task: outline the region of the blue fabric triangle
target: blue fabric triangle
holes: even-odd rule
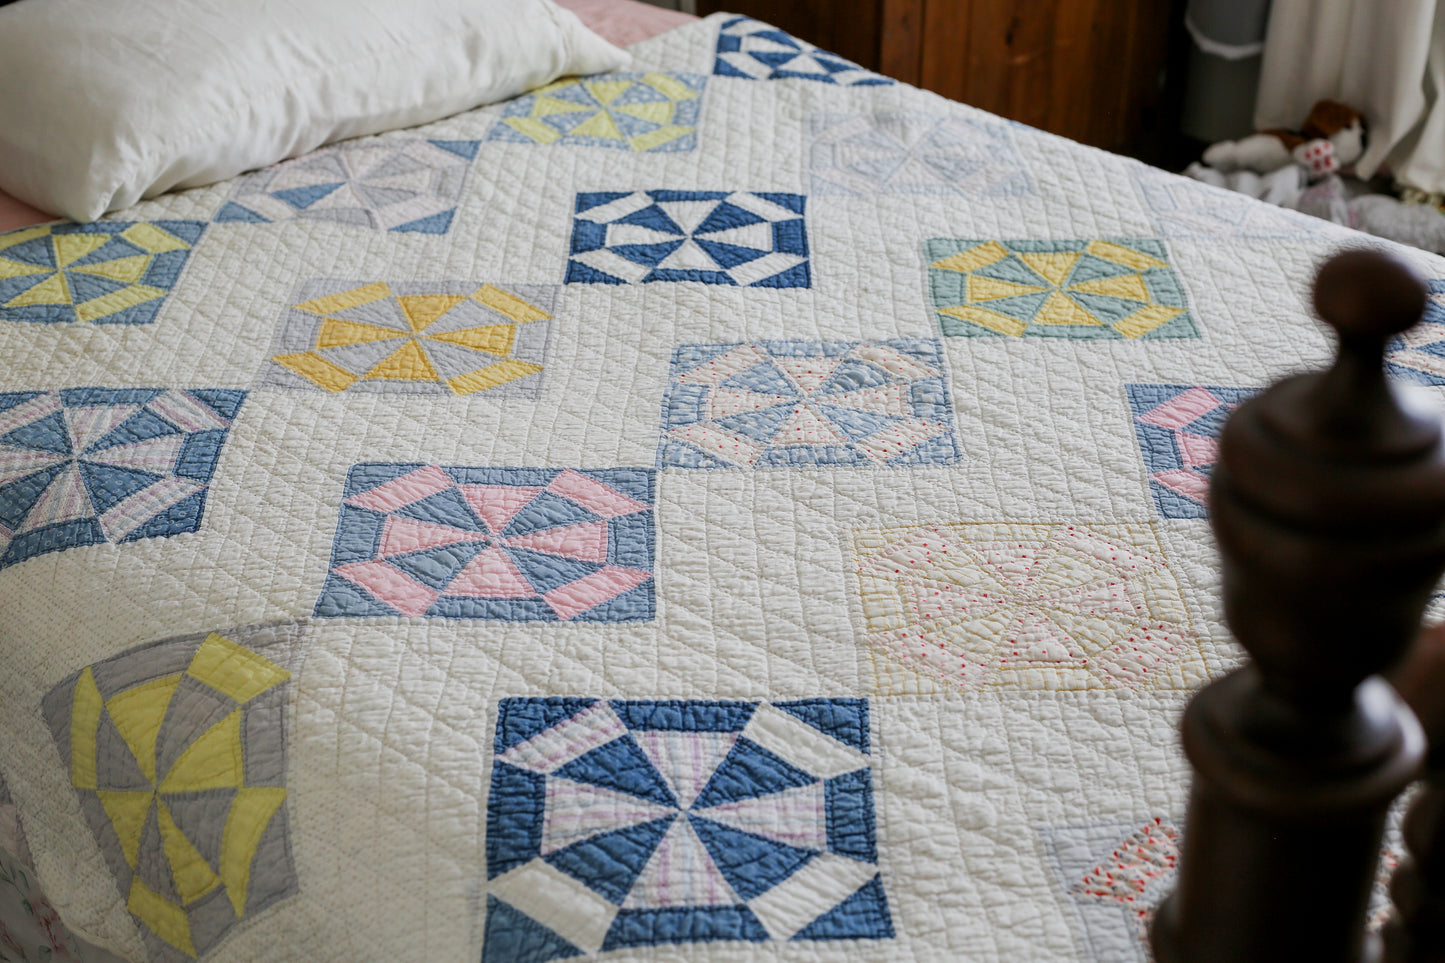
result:
[[[512,747],[572,717],[597,703],[597,699],[554,697],[540,698],[505,698],[500,701],[496,734],[494,742],[494,753],[500,755]]]
[[[755,79],[749,74],[733,66],[725,60],[719,58],[715,60],[714,69],[715,75],[747,79]],[[719,41],[719,52],[735,52],[738,48],[734,47],[724,50],[724,42],[729,40],[736,41],[737,38],[722,37]]]
[[[691,701],[613,700],[610,704],[624,724],[636,731],[668,730],[698,732],[741,732],[757,707],[757,703],[732,701]]]
[[[206,227],[205,222],[194,220],[183,220],[161,219],[149,223],[164,230],[189,244],[195,244],[204,232]]]
[[[467,160],[475,159],[481,141],[471,140],[446,140],[432,139],[430,143],[457,156]]]
[[[0,524],[13,531],[19,528],[29,511],[61,471],[65,469],[66,462],[23,477],[18,478],[0,487]]]
[[[475,514],[457,489],[449,488],[397,509],[395,514],[423,521],[445,525],[468,531],[487,532],[485,525]]]
[[[92,504],[97,514],[101,514],[131,495],[143,490],[160,480],[162,476],[152,473],[81,461],[77,464],[81,477],[90,496]]]
[[[114,293],[130,286],[127,282],[77,272],[65,271],[66,281],[70,289],[71,298],[74,303],[79,304]]]
[[[26,264],[52,268],[56,268],[56,260],[50,236],[42,236],[0,249],[0,257]],[[1,241],[5,235],[0,235]]]
[[[623,191],[621,192],[585,192],[577,194],[575,204],[574,213],[581,214],[596,207],[604,205],[628,196],[633,192]]]
[[[608,274],[590,266],[574,260],[568,260],[565,283],[594,283],[615,284],[619,285],[629,283],[624,279]]]
[[[735,466],[683,442],[669,439],[664,441],[659,450],[657,463],[660,468],[673,467],[705,469],[728,469]]]
[[[763,942],[772,939],[761,922],[746,905],[731,906],[692,906],[657,909],[623,909],[617,914],[601,948],[603,952],[625,947],[650,946],[666,943],[695,943],[715,941],[740,941]]]
[[[1085,253],[1080,259],[1067,279],[1065,285],[1073,284],[1136,273],[1136,269]]]
[[[748,286],[756,287],[785,288],[811,288],[811,277],[808,262],[801,262],[779,273],[759,280]],[[780,244],[778,250],[787,252],[785,248]]]
[[[772,706],[793,716],[835,739],[864,753],[869,753],[870,726],[868,700],[860,698],[828,698],[782,702],[771,702]]]
[[[167,537],[185,532],[193,532],[197,530],[204,507],[205,491],[198,491],[153,516],[119,541],[128,542],[150,537]]]
[[[296,209],[303,210],[334,192],[342,186],[344,182],[334,182],[280,190],[269,192],[274,196]]]
[[[389,228],[393,232],[404,232],[433,234],[437,235],[444,234],[449,230],[455,213],[455,207],[445,211]]]
[[[546,807],[545,776],[497,761],[494,765],[487,808],[486,850],[487,854],[487,878],[492,879],[541,855],[541,841]]]
[[[654,203],[646,207],[617,219],[615,223],[635,225],[681,236],[685,236],[687,232],[681,228],[658,204]]]
[[[571,525],[600,520],[599,516],[574,502],[543,490],[512,518],[501,534],[507,537],[513,537],[560,526]]]
[[[1123,299],[1110,296],[1091,294],[1071,290],[1067,295],[1080,306],[1106,324],[1115,324],[1140,309],[1140,302],[1129,299]]]
[[[117,235],[112,237],[102,245],[88,254],[70,264],[70,268],[92,265],[122,258],[140,256],[150,256],[149,252]]]
[[[696,238],[695,243],[703,250],[720,266],[725,269],[730,269],[757,259],[769,253],[765,250],[726,243],[711,241],[704,238]]]
[[[650,761],[631,736],[627,735],[609,742],[569,762],[555,771],[555,775],[581,782],[612,789],[648,800],[663,806],[678,807],[678,802]]]
[[[203,402],[217,413],[228,420],[234,419],[239,411],[248,394],[247,390],[225,389],[196,389],[186,392],[192,397]]]
[[[631,262],[648,267],[655,267],[678,248],[684,242],[680,239],[676,241],[668,241],[649,244],[624,244],[607,248],[613,253]]]
[[[751,51],[749,55],[760,63],[775,69],[779,68],[795,59],[799,54],[796,52]]]
[[[178,434],[184,434],[183,430],[165,419],[147,409],[141,409],[90,446],[86,451],[98,451],[118,445]],[[66,404],[73,407],[76,403],[66,398]]]
[[[443,591],[476,555],[487,547],[487,542],[467,542],[422,550],[405,555],[386,557],[387,562],[417,581],[437,591]]]
[[[818,777],[801,770],[747,738],[739,738],[733,749],[719,766],[694,803],[693,809],[698,810],[742,799],[763,796],[818,782]]]
[[[720,825],[695,813],[689,815],[691,824],[726,880],[741,899],[750,900],[767,891],[790,876],[815,856],[816,852],[799,848]]]
[[[213,219],[218,222],[270,223],[269,219],[255,212],[232,201],[227,201]]]
[[[742,389],[759,393],[781,395],[785,397],[800,397],[798,389],[771,362],[763,362],[731,376],[720,384],[725,387]]]
[[[72,450],[68,428],[61,412],[56,412],[14,429],[0,437],[0,442],[13,446],[63,455],[70,455]]]
[[[794,405],[775,405],[771,407],[745,412],[719,419],[715,423],[720,427],[761,443],[770,442],[781,427],[793,415]]]
[[[873,863],[877,862],[875,812],[870,768],[862,768],[825,781],[825,804],[829,851],[865,862]]]
[[[792,938],[796,940],[825,940],[870,938],[875,939],[890,939],[895,935],[887,902],[880,876],[875,876],[872,880],[835,907],[816,919]]]
[[[583,951],[551,930],[495,897],[488,895],[482,954],[482,963],[543,963],[547,961],[583,955]]]
[[[872,364],[854,359],[847,359],[840,363],[834,374],[813,393],[817,396],[853,391],[864,388],[878,387],[888,383],[891,379],[886,370]]]
[[[676,817],[671,815],[647,823],[593,836],[543,857],[549,864],[575,878],[614,903],[621,904]]]
[[[893,426],[903,420],[899,417],[832,405],[816,405],[816,411],[842,430],[849,440],[856,442],[886,428]]]
[[[692,233],[698,235],[720,231],[764,222],[767,219],[727,201],[721,201],[707,216]]]

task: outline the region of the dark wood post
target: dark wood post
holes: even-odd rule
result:
[[[1394,874],[1390,887],[1395,909],[1384,930],[1387,963],[1445,963],[1445,625],[1435,625],[1422,634],[1392,678],[1401,695],[1416,712],[1425,731],[1430,748],[1427,756],[1425,782],[1406,815],[1404,830],[1406,852]]]
[[[1380,252],[1351,250],[1326,263],[1315,282],[1315,309],[1339,333],[1339,353],[1329,371],[1288,378],[1240,407],[1225,426],[1211,485],[1211,521],[1222,556],[1225,617],[1252,662],[1201,690],[1187,707],[1181,727],[1183,747],[1195,770],[1177,888],[1159,909],[1150,939],[1159,963],[1363,963],[1379,959],[1379,940],[1365,934],[1365,917],[1387,807],[1418,771],[1426,744],[1414,715],[1378,673],[1400,657],[1415,636],[1432,587],[1445,567],[1445,459],[1438,420],[1406,410],[1383,374],[1385,341],[1418,321],[1425,306],[1425,287],[1411,269]]]

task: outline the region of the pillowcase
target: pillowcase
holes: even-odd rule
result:
[[[331,141],[424,123],[480,105],[503,100],[564,75],[603,72],[628,64],[631,56],[591,32],[571,13],[546,0],[43,0],[0,7],[0,189],[43,210],[84,222],[168,190],[209,184],[313,150]]]

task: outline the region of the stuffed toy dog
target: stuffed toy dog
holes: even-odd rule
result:
[[[1365,125],[1363,117],[1351,107],[1331,100],[1320,100],[1311,110],[1299,132],[1277,129],[1261,131],[1238,141],[1225,141],[1212,145],[1203,154],[1204,164],[1222,172],[1244,169],[1263,174],[1273,172],[1294,162],[1303,166],[1311,180],[1322,178],[1354,163],[1364,152]]]

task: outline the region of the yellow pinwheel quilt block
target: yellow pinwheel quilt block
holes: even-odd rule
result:
[[[944,336],[1057,337],[1083,339],[1199,338],[1182,284],[1170,264],[1165,244],[1155,239],[1027,240],[1000,241],[935,238],[924,243],[932,304]]]
[[[152,222],[53,223],[0,234],[0,320],[49,323],[150,324],[174,286],[192,250],[205,230],[204,222],[169,220]]]
[[[557,285],[505,285],[468,281],[406,282],[369,282],[319,279],[302,283],[285,318],[260,382],[266,386],[327,391],[393,392],[461,396],[487,391],[495,396],[535,399],[541,390]]]

